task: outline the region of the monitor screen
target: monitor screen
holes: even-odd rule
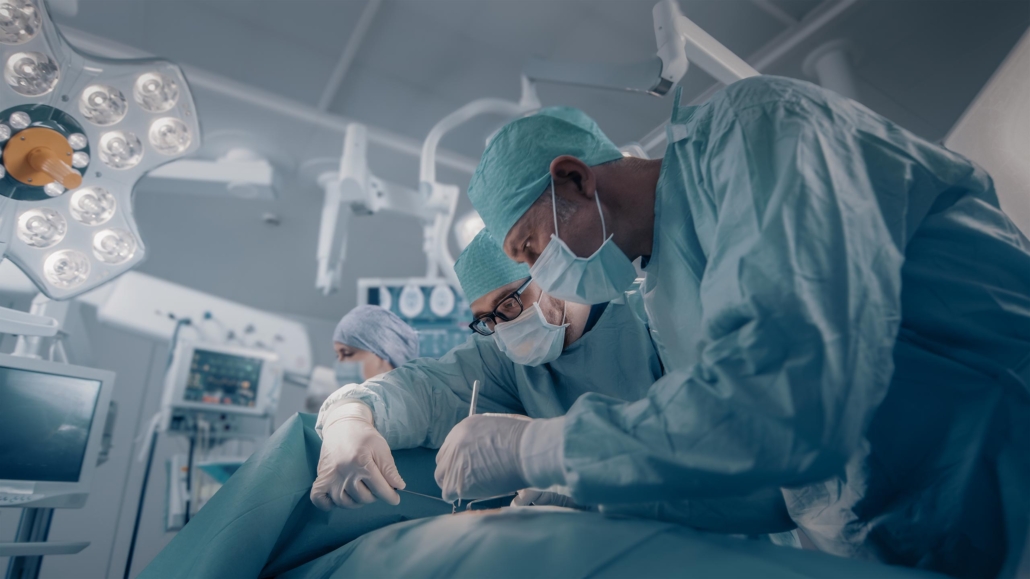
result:
[[[257,395],[263,360],[254,358],[201,349],[194,349],[184,393],[184,401],[220,405],[243,407],[256,407]]]
[[[101,385],[101,381],[4,367],[0,367],[0,442],[0,480],[63,482],[78,482]]]

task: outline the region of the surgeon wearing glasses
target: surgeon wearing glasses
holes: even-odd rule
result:
[[[405,485],[390,451],[418,447],[439,448],[449,432],[468,414],[474,380],[481,380],[478,411],[546,418],[562,416],[583,393],[596,392],[625,401],[637,401],[663,372],[645,323],[641,296],[632,288],[616,299],[596,306],[568,303],[545,294],[529,279],[528,267],[509,260],[491,237],[482,231],[459,257],[454,268],[474,314],[471,339],[439,359],[419,358],[361,384],[347,384],[327,399],[319,413],[316,429],[323,438],[317,478],[310,494],[312,502],[324,511],[336,507],[357,508],[380,500],[397,505]],[[529,502],[534,495],[523,493],[520,498]]]

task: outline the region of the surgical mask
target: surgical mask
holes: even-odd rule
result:
[[[564,346],[565,330],[565,315],[563,311],[562,325],[551,324],[545,319],[542,311],[537,304],[533,304],[514,320],[497,324],[494,335],[495,342],[500,350],[515,363],[527,366],[537,366],[556,360],[561,354]]]
[[[337,361],[335,364],[335,375],[337,383],[342,386],[353,383],[363,383],[365,380],[364,375],[363,362],[355,362]]]
[[[603,244],[588,258],[580,258],[559,238],[554,181],[551,177],[552,207],[555,231],[550,241],[530,270],[534,282],[545,292],[559,299],[590,305],[608,302],[622,296],[635,280],[636,271],[632,263],[607,234],[602,210],[596,190],[594,195],[601,218]]]

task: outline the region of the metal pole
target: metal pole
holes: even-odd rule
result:
[[[144,506],[145,498],[156,447],[158,435],[157,429],[152,434],[150,441],[150,446],[140,494],[130,544],[123,576],[124,579],[129,579],[133,558]]]

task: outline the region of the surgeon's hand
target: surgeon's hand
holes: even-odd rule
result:
[[[322,511],[329,511],[334,506],[353,509],[380,500],[392,505],[398,505],[401,499],[395,489],[403,489],[406,485],[398,472],[387,442],[374,426],[371,410],[362,402],[349,402],[332,409],[327,417],[322,431],[323,439],[316,477],[310,495],[311,502]]]
[[[570,497],[562,494],[531,488],[527,488],[519,491],[516,497],[512,501],[510,506],[554,506],[578,509],[582,509],[582,507],[574,502]]]
[[[524,431],[531,421],[528,417],[504,414],[483,414],[469,417],[455,426],[447,436],[436,457],[435,479],[445,500],[490,498],[516,492],[529,485],[521,471],[519,452],[520,442]]]

